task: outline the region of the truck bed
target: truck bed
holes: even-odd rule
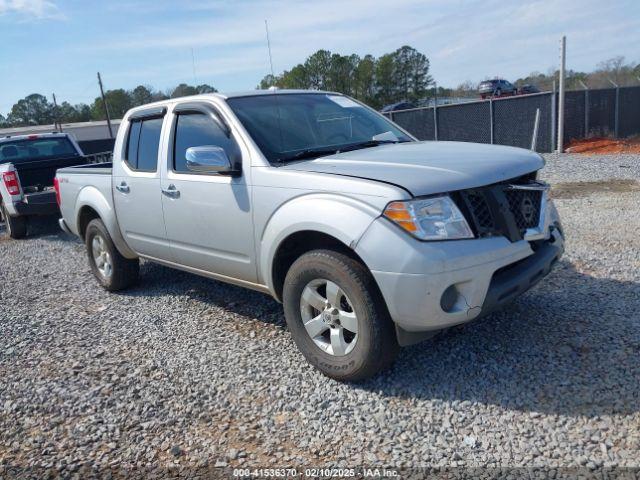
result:
[[[48,187],[53,185],[53,180],[58,169],[72,166],[85,164],[87,161],[85,157],[78,155],[73,156],[32,161],[23,161],[15,162],[14,166],[18,174],[22,188],[33,187]]]
[[[60,210],[65,223],[72,233],[78,234],[77,228],[78,200],[83,191],[95,200],[109,205],[108,210],[113,211],[112,180],[112,163],[102,163],[98,164],[90,164],[60,169],[57,173],[61,202]],[[103,218],[104,223],[115,222],[115,217],[112,213],[111,218]]]
[[[66,174],[74,175],[78,174],[91,175],[112,175],[112,162],[106,163],[90,164],[74,166],[65,168],[58,169],[58,173],[68,175]]]

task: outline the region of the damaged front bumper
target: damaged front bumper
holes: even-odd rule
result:
[[[359,242],[357,251],[369,266],[385,300],[390,314],[396,324],[399,343],[404,345],[414,343],[430,336],[439,330],[470,321],[498,309],[526,291],[547,275],[554,264],[564,252],[564,239],[557,225],[551,224],[546,240],[531,242],[524,240],[512,243],[503,237],[442,242],[410,242],[396,235],[392,237],[385,222],[380,221],[375,223]],[[385,256],[372,256],[374,251],[385,251]],[[390,237],[395,239],[394,246],[389,243]]]

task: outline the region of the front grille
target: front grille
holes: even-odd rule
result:
[[[492,214],[484,194],[483,190],[468,190],[460,193],[462,198],[471,218],[471,222],[475,228],[477,234],[482,237],[487,236],[495,236],[496,225]]]
[[[509,203],[510,210],[514,217],[517,226],[523,235],[527,228],[533,228],[537,227],[539,222],[542,194],[542,190],[530,190],[506,189],[505,194]]]
[[[534,228],[539,225],[543,196],[543,190],[531,189],[535,180],[528,180],[519,178],[502,183],[461,191],[454,197],[462,208],[472,228],[478,237],[497,236],[505,236],[513,242],[523,238],[527,229]]]

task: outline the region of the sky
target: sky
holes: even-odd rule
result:
[[[431,73],[439,85],[454,87],[468,79],[474,82],[497,75],[512,80],[534,71],[545,72],[558,65],[560,36],[567,35],[567,68],[589,71],[602,61],[623,54],[628,62],[640,63],[640,0],[381,0],[235,0],[0,0],[0,113],[6,115],[15,101],[31,93],[56,94],[58,101],[91,103],[99,93],[95,72],[100,71],[106,88],[132,88],[142,83],[164,91],[180,83],[207,83],[222,91],[252,90],[270,70],[264,21],[268,19],[274,70],[278,73],[304,61],[307,56],[322,48],[341,54],[381,55],[407,44],[426,54],[431,63]]]

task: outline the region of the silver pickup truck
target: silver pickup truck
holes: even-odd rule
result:
[[[112,164],[63,168],[57,174],[63,229],[80,237],[86,243],[90,267],[101,286],[111,291],[127,288],[138,280],[139,258],[267,293],[283,303],[286,320],[296,344],[309,362],[327,375],[344,381],[368,378],[391,363],[400,346],[417,342],[442,329],[473,320],[516,298],[545,276],[563,252],[563,233],[556,209],[548,196],[548,186],[536,179],[544,160],[537,153],[515,148],[451,142],[420,142],[380,114],[345,96],[336,93],[280,90],[228,95],[213,94],[169,100],[133,109],[124,116],[115,144]]]

